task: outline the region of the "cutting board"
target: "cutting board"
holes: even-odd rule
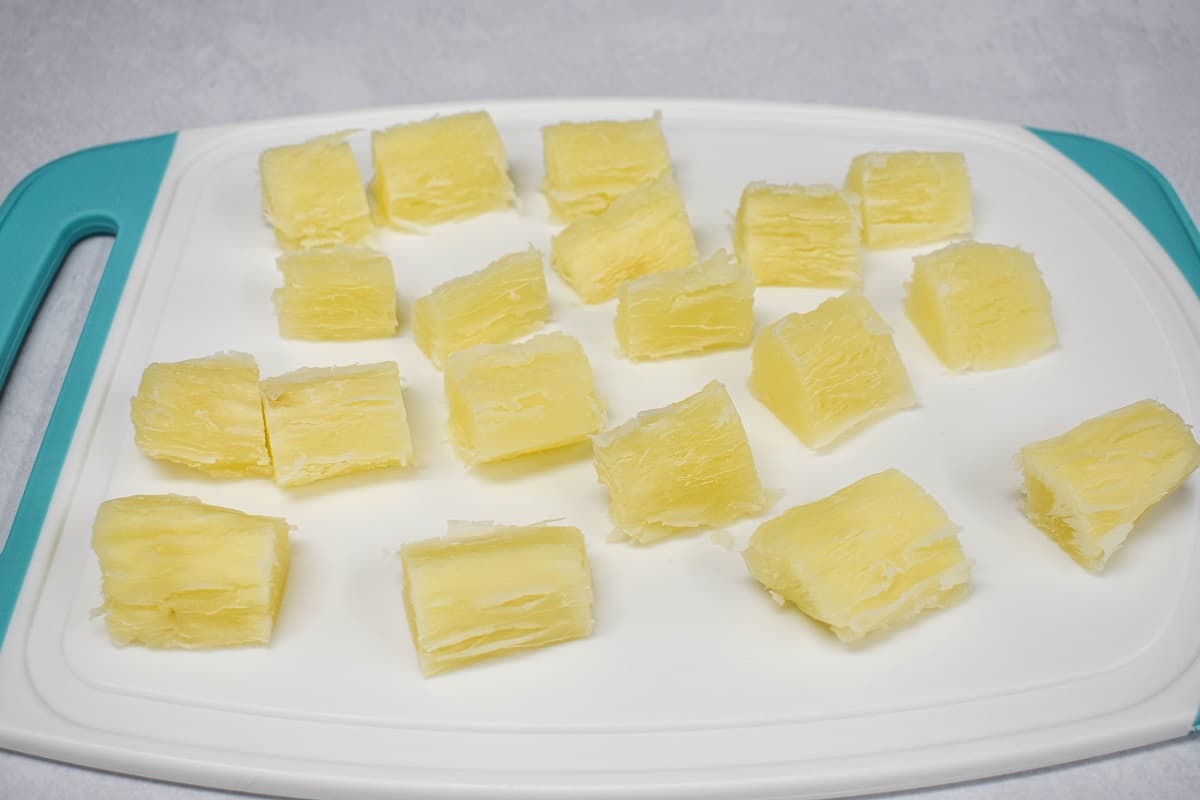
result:
[[[1153,396],[1193,422],[1200,418],[1200,256],[1197,231],[1165,179],[1132,153],[1094,139],[1005,125],[865,110],[658,99],[504,102],[380,109],[189,131],[78,152],[35,171],[0,206],[0,381],[66,249],[88,234],[116,237],[0,562],[0,746],[58,760],[180,782],[301,797],[815,797],[930,785],[1084,758],[1188,734],[1200,703],[1200,491],[1195,478],[1146,516],[1102,577],[1085,573],[1020,515],[1016,450],[1127,402]],[[731,526],[732,550],[704,533],[644,549],[607,541],[611,526],[586,447],[491,468],[466,469],[448,446],[440,375],[415,348],[406,317],[397,338],[355,343],[296,342],[279,338],[271,304],[277,248],[261,214],[256,158],[266,148],[348,128],[365,176],[370,174],[367,130],[469,108],[490,110],[507,145],[520,206],[420,235],[382,232],[375,244],[392,258],[404,307],[438,283],[553,236],[540,185],[540,127],[556,121],[661,115],[702,254],[730,244],[730,216],[747,181],[841,183],[851,156],[867,150],[941,149],[965,152],[974,185],[978,240],[1021,246],[1036,255],[1052,296],[1062,347],[1022,368],[963,376],[942,369],[901,311],[913,255],[936,247],[864,252],[865,293],[891,326],[920,402],[823,454],[808,451],[747,391],[747,349],[641,365],[620,359],[612,333],[613,303],[585,307],[551,272],[552,325],[584,341],[613,424],[723,380],[743,418],[764,484],[780,492],[773,511],[816,499],[869,473],[896,466],[926,487],[961,527],[962,546],[975,563],[972,594],[961,605],[860,644],[847,647],[791,609],[778,609],[747,574],[738,552],[762,517]],[[128,407],[145,364],[234,349],[256,354],[265,376],[301,367],[393,360],[399,362],[420,465],[285,491],[264,480],[217,481],[143,459],[134,447]],[[207,652],[162,652],[111,645],[93,611],[100,603],[99,571],[89,541],[96,506],[111,496],[172,491],[252,512],[284,516],[295,526],[293,567],[272,646]],[[448,518],[524,523],[559,517],[585,531],[594,571],[597,625],[593,637],[428,679],[419,676],[403,612],[397,548],[405,542],[443,534]],[[756,296],[757,324],[813,307],[831,292],[763,287]]]

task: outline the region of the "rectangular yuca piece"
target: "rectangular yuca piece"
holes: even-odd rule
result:
[[[634,360],[661,358],[722,347],[745,345],[751,340],[753,333],[754,278],[722,249],[706,260],[686,268],[648,275],[625,283],[619,288],[615,328],[620,347],[626,356]]]
[[[435,366],[442,369],[449,354],[478,344],[510,342],[541,327],[549,319],[550,309],[541,253],[533,248],[503,256],[479,272],[455,278],[436,287],[430,294],[418,299],[413,306],[413,326],[416,343]]]
[[[934,499],[903,473],[892,469],[862,479],[821,500],[793,508],[760,525],[743,554],[750,573],[769,590],[777,603],[791,602],[805,614],[826,625],[843,641],[854,641],[870,633],[904,623],[926,610],[947,607],[964,597],[969,590],[970,561],[965,558],[956,534],[958,529]]]
[[[856,196],[827,185],[803,186],[754,182],[747,186],[742,195],[734,226],[734,248],[739,261],[752,271],[758,284],[838,288],[861,286],[859,203]]]
[[[554,525],[504,526],[487,523],[469,523],[470,534],[456,536],[453,522],[450,537],[406,544],[401,551],[404,581],[404,598],[410,631],[422,673],[428,676],[497,656],[589,636],[593,629],[591,572],[583,537],[578,528]]]
[[[254,357],[244,353],[228,352],[201,358],[169,363],[151,363],[143,372],[137,395],[130,402],[135,441],[140,451],[148,457],[188,466],[217,477],[270,476],[272,471],[259,392],[259,370]]]
[[[861,199],[862,236],[864,245],[873,248],[888,248],[918,245],[970,234],[973,226],[972,192],[964,156],[960,153],[904,151],[900,152],[874,152],[862,154],[853,158],[844,187]]]
[[[1171,409],[1153,400],[1143,400],[1084,422],[1061,435],[1023,447],[1018,457],[1024,474],[1025,512],[1031,521],[1085,568],[1098,573],[1126,539],[1139,517],[1174,490],[1200,465],[1200,448],[1189,426]]]
[[[852,431],[893,412],[916,404],[908,375],[893,342],[890,330],[861,293],[849,292],[824,302],[811,312],[789,314],[758,332],[752,349],[751,391],[809,448],[824,448]]]
[[[375,175],[370,186],[377,213],[383,222],[400,229],[419,230],[434,224],[464,219],[513,206],[515,196],[503,143],[489,113],[479,111],[451,115],[375,131],[371,137]]]
[[[635,543],[646,544],[674,535],[726,524],[762,511],[767,502],[741,420],[725,387],[714,380],[699,392],[667,407],[645,411],[618,427],[593,437],[594,460],[599,482],[606,486],[610,495],[609,511],[621,535]]]
[[[569,222],[597,215],[606,210],[617,197],[650,182],[671,170],[670,158],[659,115],[650,118],[624,121],[564,122],[543,128],[545,175],[542,189],[553,214],[558,220]]]
[[[175,495],[139,495],[105,501],[99,508],[94,524],[92,544],[100,562],[106,627],[114,644],[139,644],[157,648],[207,648],[270,643],[289,566],[288,523],[280,518],[247,514],[237,510],[207,505],[194,498]]]
[[[260,176],[262,185],[264,214],[274,228],[278,243],[286,249],[320,247],[359,242],[371,232],[372,224],[362,177],[350,147],[344,140],[345,133],[317,138],[305,143],[268,149],[260,156]]]
[[[275,291],[274,299],[281,335],[287,338],[314,340],[357,340],[393,336],[397,328],[397,296],[392,264],[386,256],[370,248],[345,246],[329,249],[287,253],[277,259],[277,265],[284,278],[283,286]]]
[[[389,361],[371,364],[320,368],[304,368],[260,382],[276,484],[283,486],[297,486],[345,474],[392,466],[410,466],[413,462],[413,448],[397,364]]]
[[[939,359],[948,367],[958,370],[1005,368],[1020,365],[1056,346],[1057,337],[1049,293],[1032,255],[1017,248],[971,241],[952,244],[928,254],[915,256],[913,277],[908,289],[906,308],[909,318]]]
[[[449,422],[452,441],[460,457],[468,464],[487,463],[561,447],[583,441],[604,423],[603,407],[596,396],[591,366],[579,341],[562,333],[538,335],[522,343],[477,346],[449,354],[444,373],[444,385],[450,412]]]
[[[586,303],[600,302],[611,298],[623,282],[645,275],[688,266],[698,261],[698,251],[681,195],[670,174],[665,174],[653,182],[622,195],[605,211],[597,216],[572,223],[552,240],[552,266]]]

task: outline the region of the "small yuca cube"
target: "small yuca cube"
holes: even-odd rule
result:
[[[599,480],[610,492],[610,513],[621,535],[641,545],[707,527],[724,525],[762,511],[767,502],[741,420],[723,384],[713,381],[699,392],[664,408],[646,411],[621,426],[593,437],[594,457]]]
[[[965,558],[956,534],[958,529],[935,500],[903,473],[892,469],[862,479],[821,500],[792,508],[759,526],[743,554],[749,570],[780,605],[790,601],[805,614],[826,625],[842,641],[854,641],[870,633],[904,623],[926,610],[948,607],[968,594],[971,562]]]
[[[1085,568],[1098,573],[1122,544],[1142,514],[1178,487],[1200,464],[1200,449],[1189,427],[1174,411],[1152,400],[1144,400],[1084,422],[1064,434],[1023,447],[1019,456],[1025,483],[1025,512],[1031,521]]]
[[[159,648],[207,648],[270,643],[287,575],[289,560],[288,522],[281,518],[251,515],[231,509],[207,505],[194,498],[175,495],[142,495],[109,500],[100,505],[94,524],[92,544],[100,562],[106,627],[114,644],[136,644]]]
[[[514,188],[507,172],[507,160],[503,143],[490,115],[483,111],[457,114],[389,128],[371,133],[375,175],[370,185],[377,212],[385,223],[401,229],[420,230],[426,226],[473,217],[491,211],[510,207],[515,200]]]
[[[217,477],[269,476],[272,472],[271,457],[268,451],[259,388],[259,371],[254,358],[248,354],[229,352],[202,358],[170,363],[152,363],[144,369],[138,392],[130,403],[136,445],[145,456],[195,468]]]
[[[604,411],[596,396],[590,363],[579,341],[559,332],[536,336],[523,343],[476,346],[450,354],[445,364],[444,383],[450,414],[449,422],[453,444],[461,458],[468,464],[483,464],[582,442],[603,425]]]
[[[285,254],[276,260],[284,279],[283,287],[275,291],[274,298],[281,335],[287,338],[315,340],[356,340],[392,336],[397,330],[397,302],[395,282],[391,262],[383,254],[366,247],[339,247],[334,249],[307,251]]]
[[[754,278],[722,249],[708,259],[690,267],[644,276],[625,283],[619,288],[615,327],[618,340],[625,355],[634,360],[661,358],[715,348],[748,344],[753,335]]]
[[[906,305],[909,318],[941,361],[948,367],[959,370],[1004,368],[1022,364],[1056,346],[1057,338],[1049,294],[1033,257],[1017,248],[963,241],[914,258],[915,267]]]
[[[753,344],[750,386],[755,395],[810,448],[823,448],[855,429],[888,414],[915,405],[915,397],[906,371],[895,347],[889,328],[860,293],[852,292],[827,300],[810,312],[789,314],[759,332]]]
[[[583,537],[578,528],[540,524],[525,527],[451,522],[449,537],[406,544],[401,550],[406,611],[421,671],[428,676],[500,655],[589,636],[593,627],[591,574]]]
[[[903,247],[922,244],[970,234],[973,225],[971,188],[964,157],[961,153],[904,151],[891,153],[876,152],[859,155],[853,159],[844,187],[861,198],[863,244],[873,248]]]
[[[260,169],[266,218],[274,228],[279,244],[287,250],[360,242],[372,229],[370,213],[361,175],[350,147],[344,140],[345,134],[334,134],[301,144],[278,147],[265,151],[260,158]]]
[[[552,266],[586,303],[595,303],[610,299],[623,282],[645,275],[688,266],[698,261],[698,252],[681,194],[669,173],[651,183],[622,195],[606,211],[595,217],[574,222],[553,238],[552,245]]]
[[[321,368],[305,368],[262,381],[261,388],[267,431],[274,464],[274,479],[281,487],[297,486],[345,474],[392,466],[410,466],[413,462],[413,449],[397,364],[391,361],[372,364]]]
[[[580,123],[561,123],[543,128],[545,174],[543,189],[554,216],[565,223],[603,213],[618,196],[648,183],[671,170],[670,156],[657,114],[647,119]]]
[[[479,344],[509,342],[537,329],[549,319],[550,310],[541,252],[531,248],[526,251],[514,253],[501,257],[479,272],[453,279],[438,286],[428,295],[418,299],[413,306],[413,326],[416,343],[438,368],[443,368],[448,354]]]
[[[734,247],[738,259],[753,272],[758,284],[837,288],[856,287],[861,284],[859,202],[857,197],[827,185],[806,186],[780,185],[756,182],[748,185],[742,195],[734,227]]]

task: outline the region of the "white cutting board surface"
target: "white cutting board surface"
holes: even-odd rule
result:
[[[772,512],[816,499],[871,472],[897,466],[928,489],[962,528],[961,542],[975,564],[973,593],[964,603],[885,636],[847,647],[794,611],[778,609],[749,577],[739,556],[700,534],[645,549],[605,542],[611,526],[586,446],[560,455],[468,471],[446,443],[441,376],[416,349],[407,321],[396,339],[357,343],[303,343],[279,338],[271,304],[277,248],[261,217],[256,161],[262,149],[350,127],[365,177],[371,174],[366,130],[461,107],[387,109],[181,133],[111,332],[0,659],[0,743],[16,749],[122,771],[237,789],[309,796],[530,796],[539,790],[618,796],[812,796],[926,784],[1053,763],[1185,734],[1200,700],[1200,573],[1194,546],[1200,500],[1194,478],[1147,516],[1101,578],[1083,571],[1021,517],[1014,454],[1024,444],[1136,399],[1156,397],[1193,422],[1200,418],[1200,304],[1168,257],[1128,212],[1076,167],[1021,128],[924,117],[818,108],[646,100],[475,104],[492,112],[505,140],[521,208],[435,229],[429,237],[383,232],[375,243],[393,259],[403,301],[531,243],[547,252],[553,232],[541,194],[540,126],[567,119],[635,117],[659,110],[702,254],[730,245],[730,218],[747,181],[840,183],[853,154],[874,149],[947,149],[965,152],[976,196],[976,238],[1033,251],[1052,294],[1062,348],[1020,369],[964,376],[944,371],[902,314],[912,254],[934,248],[864,253],[865,293],[891,325],[921,406],[888,418],[825,455],[809,452],[747,392],[748,349],[636,366],[619,358],[611,329],[613,303],[585,307],[549,272],[553,324],[585,342],[612,423],[691,394],[714,377],[727,385],[742,415],[764,484],[784,492]],[[132,441],[127,405],[146,363],[200,356],[228,348],[254,353],[265,376],[307,366],[394,359],[399,363],[421,468],[350,477],[288,492],[265,480],[216,482],[141,458]],[[95,509],[107,497],[173,491],[293,522],[293,563],[276,638],[270,647],[194,653],[112,647],[92,610],[100,603],[99,572],[88,541]],[[558,516],[586,532],[593,567],[597,622],[594,637],[425,680],[418,671],[403,614],[398,546],[443,533],[448,518],[522,523]],[[758,324],[813,307],[831,292],[766,287],[755,297]],[[731,527],[740,549],[761,518]]]

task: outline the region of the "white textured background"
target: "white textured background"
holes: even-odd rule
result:
[[[480,2],[149,2],[103,3],[84,0],[0,1],[0,196],[40,163],[78,148],[177,129],[312,112],[406,103],[548,96],[643,95],[772,100],[867,106],[986,118],[1090,134],[1129,147],[1156,165],[1175,186],[1194,218],[1200,211],[1200,0],[1113,2],[993,1],[985,2],[624,2],[602,3]],[[76,250],[53,288],[0,401],[0,530],[6,532],[97,276],[104,248],[87,243]],[[1200,797],[1200,740],[1191,739],[1037,773],[901,795],[942,800],[1127,797],[1190,800]],[[93,772],[0,751],[0,799],[89,798],[200,800],[226,795]]]

